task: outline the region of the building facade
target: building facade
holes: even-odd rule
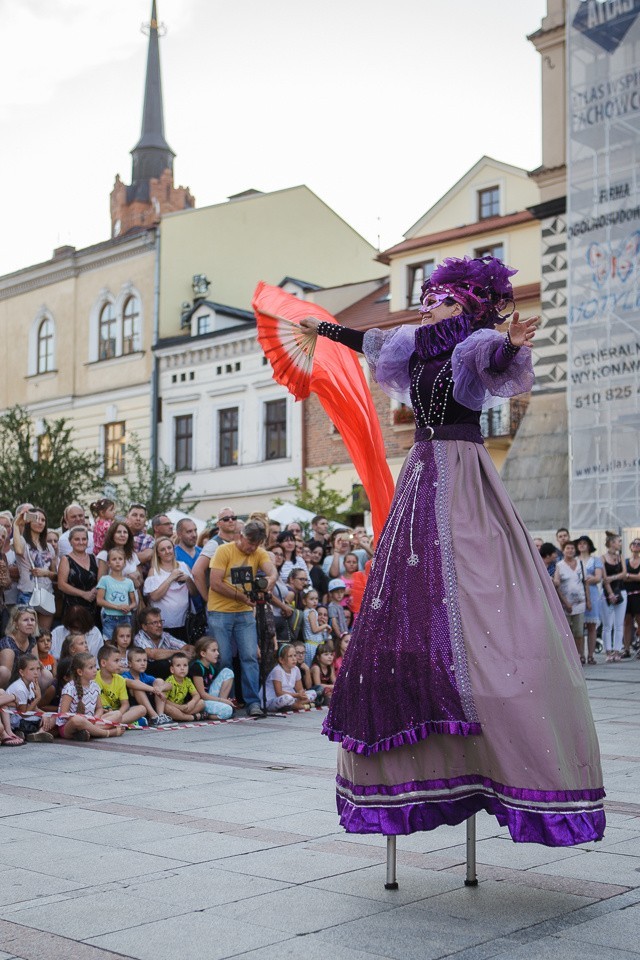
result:
[[[437,264],[447,257],[494,255],[520,270],[513,280],[518,309],[524,314],[538,314],[540,309],[539,223],[528,208],[539,200],[538,189],[524,170],[484,156],[475,166],[408,230],[403,241],[380,254],[377,259],[389,267],[389,281],[381,279],[376,288],[336,315],[337,321],[356,330],[419,322],[418,310],[422,283]],[[324,469],[328,464],[340,466],[332,481],[357,508],[361,493],[358,478],[340,438],[329,422],[317,399],[312,396],[305,402],[304,461],[309,469]],[[370,384],[383,432],[388,462],[395,478],[413,441],[414,421],[410,410],[383,394],[375,383]],[[502,468],[529,400],[526,396],[501,405],[483,415],[483,428],[489,451],[498,469]]]

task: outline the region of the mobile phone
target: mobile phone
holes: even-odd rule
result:
[[[37,520],[37,513],[31,511],[27,511],[25,514],[25,522],[31,523],[32,522],[36,520]]]

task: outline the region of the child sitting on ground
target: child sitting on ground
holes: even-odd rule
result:
[[[302,683],[300,671],[296,664],[297,657],[293,644],[283,644],[280,648],[278,654],[278,663],[267,676],[265,684],[266,702],[266,708],[268,712],[275,712],[279,710],[289,709],[297,711],[310,709],[311,703],[315,701],[316,697],[314,690],[305,690]]]
[[[114,647],[120,652],[123,665],[128,668],[128,655],[133,643],[132,628],[130,622],[121,622],[114,627],[110,643]]]
[[[119,715],[120,721],[125,724],[134,724],[144,718],[146,711],[145,707],[138,704],[130,707],[126,683],[121,674],[123,666],[120,652],[113,646],[105,644],[98,653],[98,661],[99,669],[96,675],[95,680],[100,689],[102,708]],[[146,719],[143,723],[138,723],[139,726],[147,726]]]
[[[4,690],[0,689],[0,746],[14,747],[15,746],[24,745],[25,741],[22,737],[12,731],[11,726],[11,715],[9,707],[17,707],[17,699],[15,694],[9,694]]]
[[[311,676],[311,671],[310,667],[306,662],[306,646],[302,640],[295,641],[293,645],[296,653],[296,665],[300,671],[303,687],[307,691],[313,690],[316,694],[315,707],[322,707],[324,700],[324,693],[321,685],[314,687]]]
[[[17,735],[24,734],[27,742],[53,742],[53,736],[51,732],[55,725],[54,717],[41,717],[35,713],[41,696],[39,682],[41,667],[38,658],[33,654],[24,654],[19,657],[17,663],[17,672],[20,677],[7,687],[7,694],[16,696],[16,708],[10,708],[11,718],[11,728]]]
[[[233,686],[234,674],[230,668],[217,668],[220,655],[218,643],[212,636],[204,636],[197,641],[195,648],[196,659],[189,665],[189,676],[192,680],[198,694],[204,703],[204,710],[207,715],[217,717],[221,719],[230,719],[233,715],[234,703],[229,697]]]
[[[51,653],[52,642],[51,631],[41,628],[36,640],[37,650],[39,660],[42,666],[50,671],[55,676],[57,666],[57,662]]]
[[[165,708],[166,712],[174,721],[190,722],[206,718],[204,711],[204,703],[192,681],[188,676],[189,666],[189,659],[185,653],[177,652],[170,658],[170,675],[167,679],[169,686]]]
[[[349,644],[350,636],[348,633],[338,641],[337,648],[338,653],[334,658],[333,665],[336,677],[337,677],[342,666],[343,659]]]
[[[63,738],[86,741],[93,737],[104,738],[123,735],[124,727],[118,722],[121,715],[117,712],[105,714],[101,701],[100,688],[96,681],[97,670],[95,658],[91,654],[83,653],[74,656],[70,665],[71,680],[62,688],[57,723],[59,735]],[[108,721],[110,725],[102,725],[99,721]]]
[[[334,652],[330,643],[323,643],[318,646],[311,669],[312,683],[316,686],[321,685],[324,693],[325,703],[329,702],[332,695],[335,682],[335,673],[333,665],[334,656]]]
[[[149,726],[160,726],[171,722],[171,718],[165,713],[166,695],[169,685],[166,681],[146,673],[148,662],[147,652],[142,648],[133,646],[128,648],[128,669],[122,673],[128,691],[136,703],[145,708],[147,718]]]

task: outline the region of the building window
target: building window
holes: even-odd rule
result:
[[[478,258],[491,257],[502,259],[504,259],[504,247],[502,243],[497,243],[499,244],[489,245],[478,248],[474,251],[474,257]]]
[[[286,458],[287,452],[287,406],[286,399],[265,402],[265,460],[270,460]]]
[[[435,267],[435,261],[431,260],[418,264],[413,264],[408,266],[407,298],[407,307],[419,306],[421,301],[421,289],[424,282],[431,274]]]
[[[238,407],[223,409],[218,411],[218,462],[221,467],[238,465]]]
[[[54,369],[53,361],[54,359],[54,328],[53,321],[49,318],[45,318],[41,323],[38,329],[37,340],[37,373],[39,374],[48,372]]]
[[[105,474],[107,476],[123,475],[125,467],[125,421],[108,423],[104,427],[104,452]]]
[[[500,194],[499,187],[496,186],[478,191],[478,219],[481,220],[491,217],[500,215]]]
[[[211,314],[207,313],[198,315],[197,320],[197,335],[203,335],[212,332],[214,328],[213,318]]]
[[[135,352],[140,349],[139,338],[139,323],[140,311],[138,299],[134,296],[130,296],[127,300],[124,307],[123,316],[123,345],[122,350],[123,354],[129,354]]]
[[[116,318],[114,308],[111,303],[107,303],[103,307],[100,314],[99,325],[99,359],[103,360],[111,358],[116,355]]]
[[[175,430],[174,433],[174,456],[175,470],[178,472],[192,470],[192,451],[193,429],[193,419],[192,415],[174,417]]]
[[[52,457],[52,450],[50,434],[46,433],[37,436],[37,461],[50,461]]]

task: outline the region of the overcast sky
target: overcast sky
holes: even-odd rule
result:
[[[169,30],[161,45],[166,138],[176,154],[175,182],[189,186],[201,207],[251,187],[267,191],[305,183],[374,245],[391,246],[483,153],[530,170],[540,164],[540,58],[525,36],[539,28],[547,4],[540,0],[245,0],[158,0],[158,14]],[[69,242],[78,248],[109,238],[109,195],[116,173],[130,182],[130,151],[139,137],[147,41],[139,28],[149,17],[152,0],[0,0],[0,136],[3,182],[0,236],[0,275],[49,258],[54,247]]]

